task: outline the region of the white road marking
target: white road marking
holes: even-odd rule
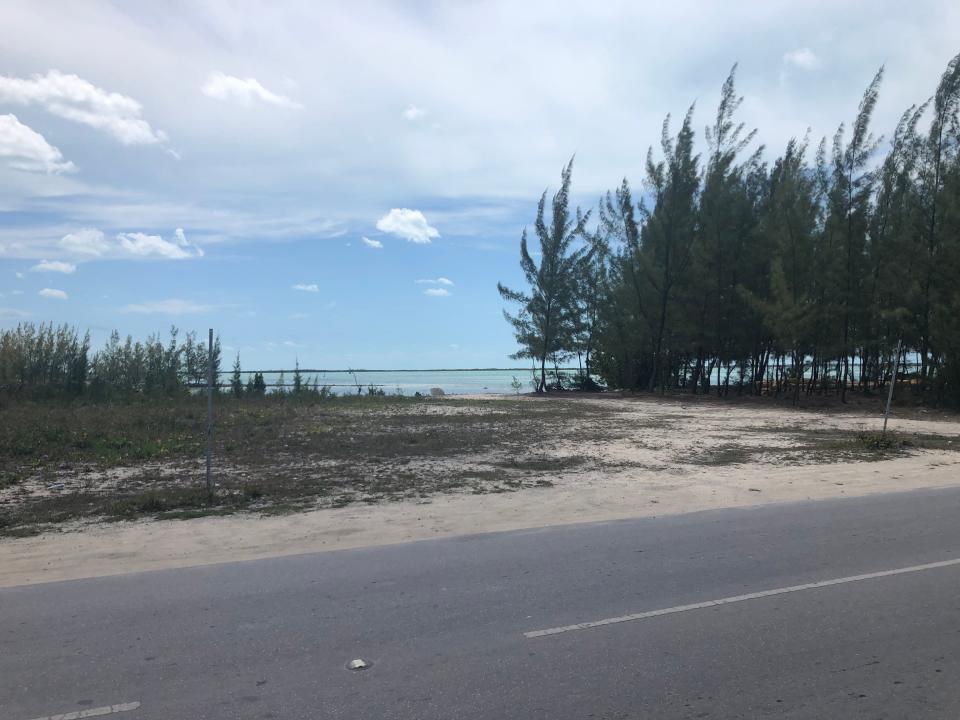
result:
[[[533,638],[595,628],[604,626],[718,606],[784,594],[886,577],[960,565],[960,558],[859,575],[839,578],[763,591],[650,611],[570,625],[526,632],[522,634],[527,638]]]
[[[79,720],[83,718],[97,717],[111,714],[131,711],[140,707],[140,702],[135,701],[88,709],[73,711],[66,713],[40,717],[32,720]]]

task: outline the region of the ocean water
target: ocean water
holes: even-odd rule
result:
[[[370,385],[381,387],[388,395],[400,392],[407,396],[418,392],[429,395],[431,388],[439,387],[447,394],[472,394],[477,393],[510,394],[515,392],[511,384],[515,376],[522,384],[520,392],[530,392],[533,388],[531,384],[532,375],[530,368],[522,369],[448,370],[411,370],[407,371],[385,370],[363,370],[352,373],[345,371],[302,372],[305,381],[312,386],[315,379],[320,386],[329,385],[338,394],[356,393],[359,384],[365,394]],[[278,373],[267,373],[264,380],[269,384],[277,383],[279,379]],[[292,381],[292,372],[288,371],[284,375],[284,381],[288,386]],[[221,376],[221,383],[229,381],[229,372]],[[561,369],[568,373],[574,373],[575,369]]]

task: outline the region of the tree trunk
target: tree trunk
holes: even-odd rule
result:
[[[662,349],[662,343],[665,327],[668,298],[668,290],[665,288],[661,298],[661,308],[653,362],[653,366],[648,385],[648,390],[652,392],[657,381],[660,363],[660,357]]]

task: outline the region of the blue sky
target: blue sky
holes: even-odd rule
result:
[[[696,100],[698,127],[708,124],[729,66],[739,61],[738,87],[745,99],[741,115],[773,152],[810,127],[814,143],[853,115],[861,92],[881,63],[887,65],[875,130],[888,133],[905,107],[928,97],[957,45],[960,9],[955,2],[653,2],[527,3],[503,2],[94,2],[48,3],[8,0],[0,8],[0,326],[9,327],[22,320],[68,322],[90,330],[99,345],[113,327],[139,338],[175,324],[185,330],[216,327],[229,354],[240,352],[244,367],[289,366],[395,368],[504,366],[515,347],[495,284],[519,285],[518,240],[545,186],[555,186],[562,165],[576,151],[576,199],[587,208],[625,176],[640,185],[644,157],[667,111],[678,117]]]

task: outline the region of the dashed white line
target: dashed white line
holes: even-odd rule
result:
[[[526,638],[534,638],[599,627],[712,607],[785,594],[880,578],[960,565],[960,558],[937,562],[833,579],[734,596],[685,605],[677,606],[587,622],[527,632],[523,633]]]
[[[140,707],[140,702],[130,702],[110,705],[96,708],[92,708],[47,716],[31,719],[34,720],[79,720],[83,718],[97,717],[117,713],[132,711]]]

